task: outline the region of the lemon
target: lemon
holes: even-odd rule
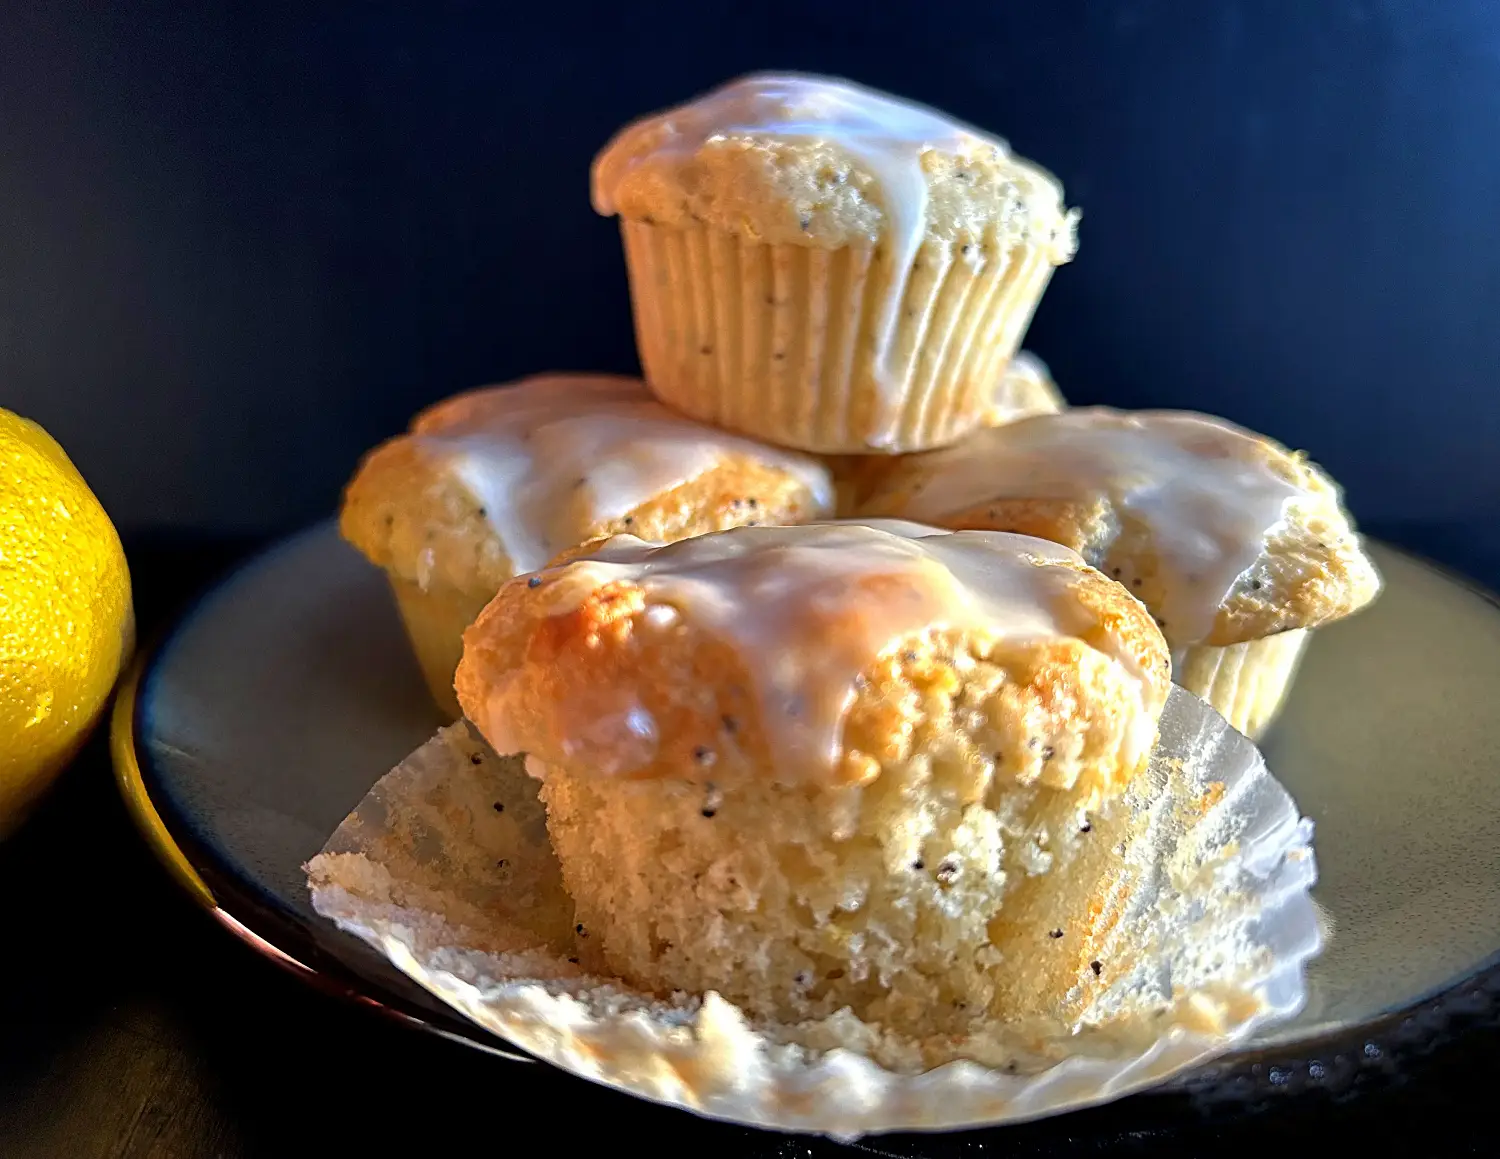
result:
[[[128,570],[119,537],[108,516],[62,449],[41,427],[0,408],[0,837],[10,832],[82,744],[101,713],[133,646],[134,626]]]

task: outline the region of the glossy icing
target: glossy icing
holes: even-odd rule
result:
[[[899,510],[904,517],[943,523],[988,501],[1023,499],[1108,499],[1122,520],[1137,523],[1147,534],[1147,549],[1163,561],[1163,597],[1153,609],[1175,648],[1197,642],[1209,635],[1220,607],[1240,577],[1260,559],[1268,537],[1284,519],[1287,503],[1303,491],[1275,470],[1263,439],[1227,423],[1187,412],[1122,412],[1104,408],[1076,408],[1059,414],[1035,417],[980,432],[959,445],[920,457],[921,480],[905,494]]]
[[[648,500],[714,469],[726,453],[738,451],[779,466],[806,484],[817,505],[831,510],[833,488],[826,469],[811,457],[766,446],[682,417],[653,399],[639,380],[609,376],[550,375],[460,395],[426,412],[414,424],[413,434],[424,451],[445,458],[480,504],[518,574],[535,570],[603,525],[623,517]]]
[[[948,532],[896,520],[869,524],[835,523],[797,527],[740,528],[660,546],[629,536],[615,536],[591,556],[557,568],[558,613],[607,583],[625,581],[641,586],[652,614],[668,621],[677,616],[730,642],[747,673],[777,771],[831,774],[840,756],[843,721],[856,695],[857,678],[900,640],[937,624],[997,638],[1039,640],[1081,636],[1106,637],[1075,592],[1083,560],[1066,548],[1037,539],[994,532]],[[627,774],[649,763],[656,750],[656,728],[648,710],[626,690],[616,712],[593,720],[587,737],[575,737],[576,755],[599,774]],[[499,751],[508,751],[510,708],[503,680],[489,693],[483,730]],[[1144,697],[1143,673],[1122,647],[1111,654],[1138,679]],[[1156,725],[1145,711],[1136,714],[1147,732]],[[1148,735],[1137,739],[1143,752],[1149,746]]]

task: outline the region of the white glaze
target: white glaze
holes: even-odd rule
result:
[[[661,546],[617,535],[586,559],[564,565],[557,580],[560,613],[575,599],[615,581],[639,584],[649,604],[669,605],[681,618],[730,642],[748,674],[776,770],[783,775],[828,773],[839,758],[843,721],[856,695],[857,678],[902,639],[933,626],[974,629],[998,639],[1039,640],[1081,636],[1106,637],[1074,592],[1082,559],[1070,550],[1041,540],[993,532],[949,532],[892,520],[869,524],[835,523],[788,528],[740,528]],[[568,754],[601,774],[627,774],[648,764],[656,752],[654,724],[631,690],[624,689],[614,711],[602,711]],[[512,742],[507,723],[513,712],[503,679],[491,689],[481,724],[486,736],[501,752]],[[1111,653],[1136,679],[1145,704],[1145,679],[1134,658],[1121,646]],[[1144,754],[1156,724],[1144,707],[1134,716],[1143,732],[1133,740]]]
[[[989,501],[1005,499],[1108,499],[1122,518],[1145,529],[1150,549],[1167,569],[1156,614],[1175,649],[1207,638],[1220,608],[1239,580],[1261,557],[1268,536],[1284,521],[1287,502],[1303,492],[1270,469],[1261,439],[1235,426],[1201,415],[1168,411],[1126,413],[1103,408],[1081,408],[982,431],[958,446],[920,456],[921,483],[901,504],[903,517],[945,523],[954,516]]]
[[[760,140],[818,140],[838,145],[875,179],[886,222],[894,271],[879,313],[875,367],[876,379],[889,390],[894,388],[889,361],[892,340],[911,265],[917,256],[927,225],[928,185],[920,160],[929,148],[954,152],[983,149],[1008,155],[1007,143],[955,121],[933,109],[847,82],[799,74],[756,74],[734,81],[696,100],[635,123],[618,135],[596,160],[593,172],[593,198],[596,209],[607,216],[617,212],[616,189],[633,167],[665,156],[684,160],[711,140],[736,137]]]
[[[826,469],[813,458],[756,443],[680,416],[654,400],[640,381],[610,376],[550,375],[459,396],[425,413],[415,424],[414,435],[426,452],[446,458],[483,509],[518,574],[535,570],[603,524],[621,518],[651,498],[711,471],[726,453],[738,451],[781,467],[806,484],[816,505],[831,510],[833,488]]]

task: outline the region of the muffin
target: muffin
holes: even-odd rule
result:
[[[662,405],[635,379],[597,375],[547,375],[458,395],[418,415],[408,432],[368,454],[345,493],[340,523],[343,536],[386,573],[426,680],[439,706],[455,717],[460,713],[452,688],[463,632],[506,579],[540,568],[565,548],[625,530],[664,542],[744,524],[801,522],[830,516],[834,493],[827,469],[811,457],[770,447],[696,423]]]
[[[1072,258],[1077,215],[1064,208],[1060,185],[1049,173],[1012,155],[1005,143],[923,107],[844,82],[801,75],[754,75],[623,129],[595,159],[592,176],[593,204],[600,213],[621,218],[638,342],[647,382],[663,400],[700,419],[784,445],[825,453],[899,453],[950,444],[982,423],[993,385],[1016,350],[1055,266]]]
[[[1045,363],[1033,354],[1023,350],[1013,357],[1002,374],[981,417],[981,426],[996,426],[1036,414],[1055,413],[1064,408],[1066,404]],[[837,492],[837,506],[841,515],[854,513],[876,489],[884,477],[900,460],[900,456],[866,455],[834,455],[826,458]]]
[[[882,478],[862,513],[922,520],[946,527],[1006,530],[1041,537],[1071,547],[1093,565],[1127,585],[1151,610],[1173,650],[1175,680],[1217,708],[1234,726],[1253,738],[1262,735],[1285,700],[1310,630],[1355,612],[1376,598],[1381,580],[1363,549],[1336,485],[1315,465],[1261,436],[1207,416],[1176,412],[1127,413],[1101,408],[1080,408],[983,431],[956,447],[904,459]]]
[[[456,686],[465,714],[499,753],[525,751],[547,809],[549,834],[577,913],[578,950],[585,964],[657,993],[717,991],[754,1016],[793,1022],[850,1008],[863,1020],[917,1036],[958,1033],[976,1018],[1065,1019],[1127,964],[1100,960],[1130,877],[1120,860],[1133,823],[1121,797],[1143,775],[1170,683],[1168,646],[1143,606],[1069,550],[1037,539],[986,532],[950,533],[892,522],[730,530],[662,547],[620,535],[528,579],[506,583],[467,634]]]

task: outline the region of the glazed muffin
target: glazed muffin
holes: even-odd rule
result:
[[[997,426],[1036,414],[1055,413],[1065,407],[1066,403],[1045,363],[1032,353],[1022,350],[1013,357],[1000,377],[981,418],[981,426]],[[826,458],[837,492],[837,507],[841,516],[854,514],[879,487],[882,479],[901,460],[900,456],[866,455],[834,455]]]
[[[893,522],[731,530],[662,547],[625,535],[502,589],[467,634],[456,686],[466,715],[499,753],[525,751],[548,812],[549,833],[577,912],[579,952],[587,965],[659,993],[717,991],[755,1016],[788,1021],[828,1016],[847,1006],[863,1020],[914,1035],[957,1033],[976,1018],[1064,1019],[1116,974],[1100,956],[1130,882],[1120,858],[1134,823],[1120,799],[1143,774],[1170,682],[1168,647],[1144,607],[1071,551],[1040,540],[993,533],[951,533]]]
[[[1183,412],[1122,412],[1100,408],[1080,408],[981,432],[957,447],[905,459],[884,476],[863,507],[864,514],[919,519],[950,528],[998,529],[1034,535],[1068,546],[1124,584],[1149,607],[1173,649],[1175,680],[1219,710],[1234,726],[1253,738],[1263,734],[1284,701],[1311,629],[1349,615],[1375,599],[1381,583],[1332,482],[1317,466],[1271,441],[1223,421]]]
[[[625,530],[664,542],[744,524],[801,522],[830,516],[834,494],[827,469],[814,459],[706,427],[663,406],[635,379],[596,375],[547,375],[458,395],[418,415],[408,432],[368,454],[346,491],[340,523],[344,537],[386,573],[422,669],[438,705],[455,717],[460,713],[452,688],[463,632],[506,579],[540,568],[565,548]]]
[[[661,398],[694,417],[789,446],[827,453],[898,453],[950,444],[982,423],[994,384],[1015,352],[1054,268],[1074,254],[1076,215],[1064,208],[1061,188],[1051,175],[1013,155],[1004,142],[917,105],[845,82],[800,75],[754,75],[623,129],[599,155],[592,169],[593,204],[600,213],[621,217],[638,341],[647,381]]]

